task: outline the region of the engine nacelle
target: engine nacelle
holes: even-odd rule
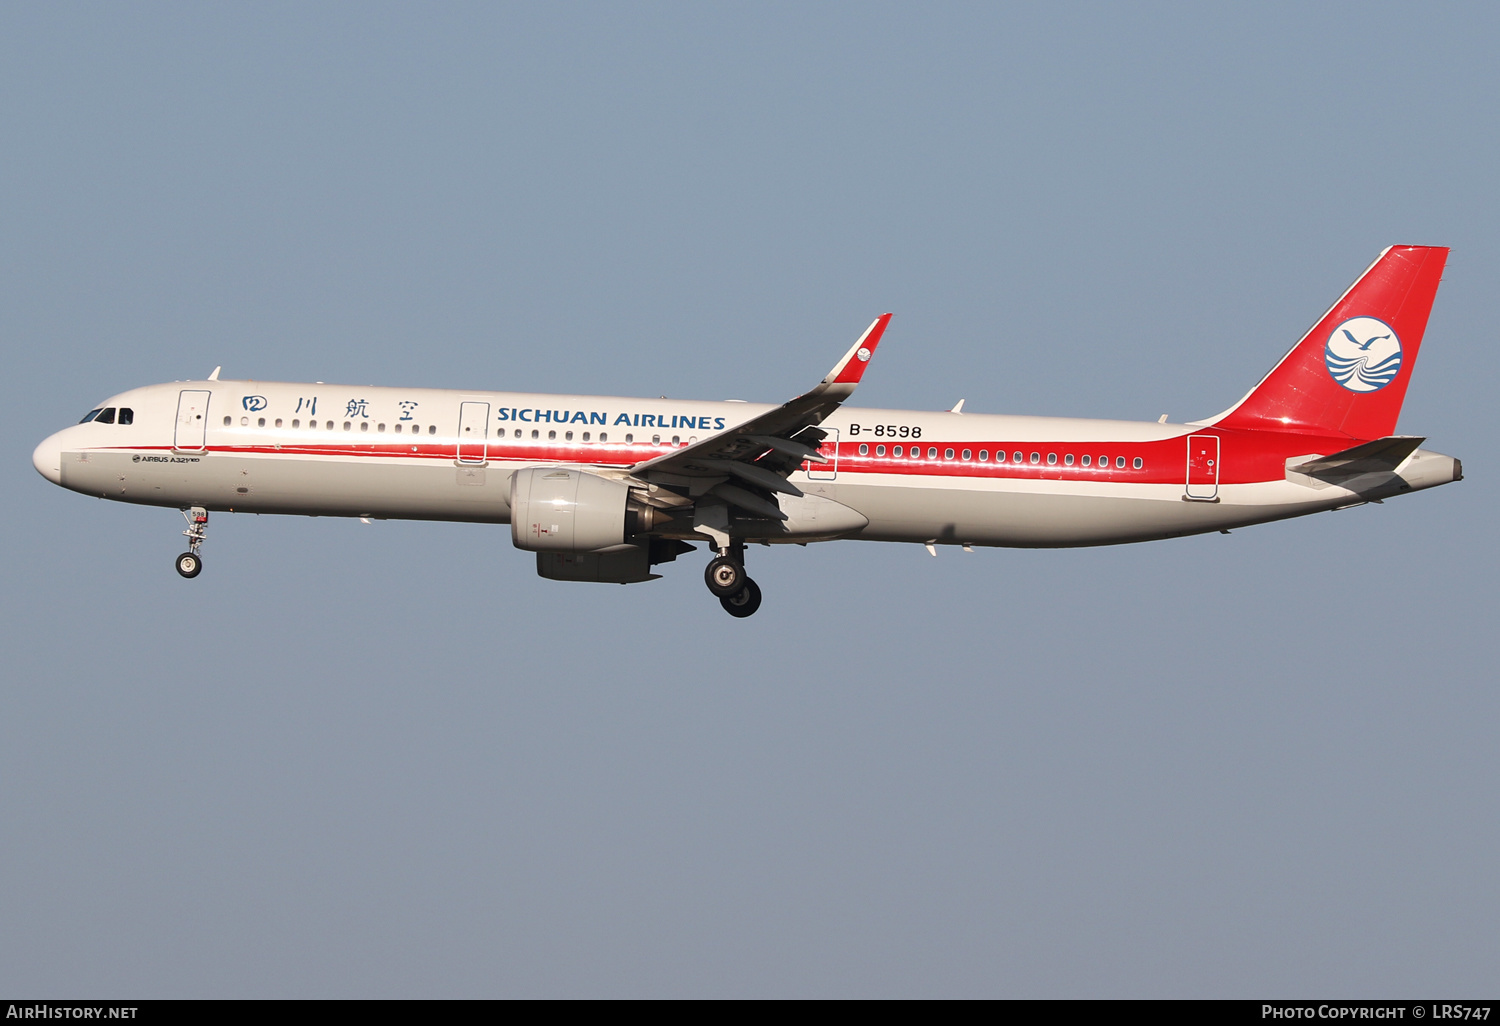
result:
[[[624,544],[627,532],[629,485],[572,468],[540,467],[522,469],[512,474],[510,494],[512,538],[515,546],[525,550],[543,552],[590,552]]]

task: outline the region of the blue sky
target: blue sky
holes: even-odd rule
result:
[[[0,425],[16,443],[0,498],[13,541],[1,550],[0,991],[110,996],[1423,996],[1484,993],[1495,981],[1497,731],[1492,304],[1499,271],[1494,8],[1483,5],[741,5],[8,5],[0,9]],[[32,446],[113,391],[223,369],[226,377],[781,401],[813,384],[877,313],[897,314],[858,400],[887,407],[1181,420],[1207,416],[1238,400],[1387,244],[1454,247],[1399,429],[1465,461],[1464,483],[1374,506],[1202,538],[1103,550],[954,552],[854,543],[764,552],[752,567],[767,602],[753,621],[731,621],[705,593],[692,556],[651,584],[618,589],[542,581],[503,530],[477,526],[215,516],[199,580],[177,579],[178,514],[96,502],[50,486],[29,466]]]

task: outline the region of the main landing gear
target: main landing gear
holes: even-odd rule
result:
[[[175,563],[177,572],[184,578],[190,579],[196,577],[201,571],[203,566],[200,549],[205,539],[208,519],[208,511],[200,506],[180,511],[190,526],[182,534],[189,539],[189,550],[178,556]]]
[[[722,606],[729,614],[738,618],[744,618],[753,615],[761,605],[762,595],[760,588],[746,573],[744,566],[744,545],[740,543],[720,550],[720,554],[708,564],[705,573],[705,580],[710,591],[719,599]]]

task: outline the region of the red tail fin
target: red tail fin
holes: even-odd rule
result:
[[[1449,250],[1443,247],[1395,246],[1388,248],[1282,360],[1242,401],[1212,421],[1216,426],[1234,429],[1304,430],[1323,434],[1340,433],[1363,441],[1393,434]]]

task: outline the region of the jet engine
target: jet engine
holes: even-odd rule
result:
[[[575,469],[550,467],[520,469],[512,475],[510,495],[512,538],[515,546],[524,550],[540,552],[592,552],[625,544],[628,527],[630,489],[626,483]]]
[[[656,579],[650,565],[670,561],[693,547],[682,542],[640,536],[669,517],[651,506],[631,504],[630,485],[578,469],[544,467],[523,469],[512,475],[510,497],[512,536],[515,547],[536,552],[538,573],[546,579],[630,583]]]

